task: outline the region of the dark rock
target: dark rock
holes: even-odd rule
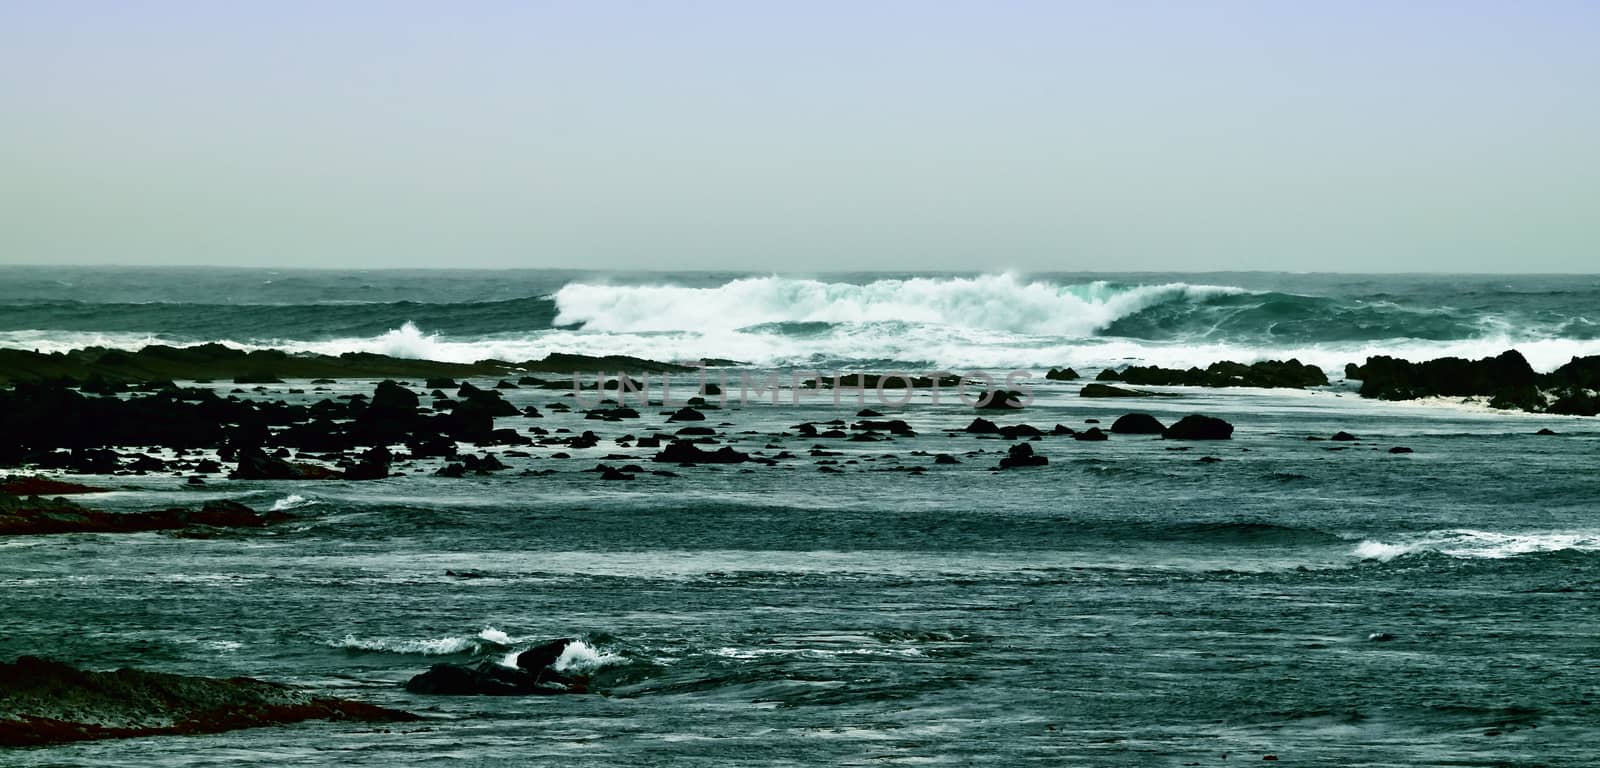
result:
[[[1351,442],[1360,440],[1356,436],[1344,431],[1339,431],[1329,438],[1331,441],[1342,442]]]
[[[377,385],[368,408],[387,414],[408,414],[415,411],[419,407],[420,403],[418,396],[413,392],[403,387],[391,380],[385,380]]]
[[[370,722],[398,722],[418,720],[413,714],[350,700],[319,697],[308,691],[244,677],[225,679],[183,676],[126,669],[109,672],[83,671],[56,661],[24,656],[9,664],[0,664],[0,747],[24,747],[97,739],[199,734],[319,719]]]
[[[894,435],[911,437],[916,435],[908,423],[902,420],[897,419],[885,421],[863,421],[852,425],[852,429],[861,430],[886,431]]]
[[[996,389],[985,393],[979,397],[974,406],[979,409],[998,410],[1013,410],[1023,408],[1024,397],[1022,393],[1014,390],[1000,390]]]
[[[1021,443],[1011,447],[1006,457],[1001,459],[999,463],[999,469],[1006,469],[1044,466],[1048,464],[1048,458],[1035,454],[1030,443]]]
[[[963,431],[972,434],[1000,434],[1000,428],[995,423],[980,417],[973,420]]]
[[[1108,435],[1097,427],[1092,427],[1087,430],[1076,433],[1072,436],[1074,440],[1085,441],[1103,441],[1108,439]]]
[[[347,468],[343,474],[344,479],[353,481],[383,479],[389,476],[390,461],[392,457],[386,448],[376,448],[367,453],[361,461]]]
[[[509,467],[500,461],[494,453],[486,453],[481,456],[467,455],[461,458],[465,470],[475,472],[488,472],[508,469]]]
[[[553,695],[588,692],[585,683],[581,678],[569,678],[565,682],[523,669],[506,667],[493,660],[486,660],[476,665],[436,664],[427,671],[412,678],[406,683],[405,688],[410,693],[425,695],[485,695],[500,696]]]
[[[516,666],[521,669],[537,673],[552,669],[556,664],[569,646],[575,641],[570,638],[561,638],[546,642],[522,652],[516,657]]]
[[[147,455],[142,453],[132,455],[132,460],[127,466],[128,469],[138,472],[151,472],[164,471],[167,467],[166,462]]]
[[[1389,448],[1388,453],[1393,454],[1408,454],[1414,452],[1412,448],[1401,446]]]
[[[240,450],[237,469],[229,476],[235,479],[254,480],[290,480],[331,479],[339,474],[332,470],[314,465],[301,463],[292,463],[273,456],[269,456],[257,448]]]
[[[715,451],[705,451],[689,441],[674,440],[663,450],[652,458],[654,462],[685,463],[742,463],[750,460],[749,454],[736,451],[732,447],[724,446]]]
[[[1060,369],[1054,368],[1050,369],[1045,375],[1046,380],[1059,381],[1072,381],[1080,378],[1079,374],[1073,369],[1069,367]]]
[[[860,410],[856,415],[859,418],[878,418],[883,416],[883,414],[869,408]]]
[[[208,502],[197,510],[174,508],[136,512],[111,513],[88,509],[62,498],[46,499],[35,496],[24,498],[0,494],[0,535],[42,535],[66,533],[119,533],[185,529],[203,526],[230,528],[257,528],[291,517],[285,513],[258,513],[237,502],[218,500]]]
[[[937,465],[953,465],[962,463],[958,459],[948,454],[937,454],[934,458],[934,463]]]
[[[1083,386],[1079,393],[1081,397],[1103,398],[1116,397],[1146,397],[1153,396],[1153,393],[1096,383],[1090,383]]]
[[[1534,434],[1541,436],[1554,436],[1560,434],[1548,428],[1542,428]]]
[[[1370,356],[1364,365],[1347,369],[1347,377],[1361,380],[1360,396],[1391,400],[1402,400],[1433,396],[1491,396],[1500,407],[1521,407],[1534,411],[1538,403],[1540,378],[1520,353],[1510,350],[1495,357],[1473,361],[1452,357],[1440,358],[1419,363],[1386,356]]]
[[[1554,400],[1545,411],[1549,413],[1561,415],[1582,416],[1593,416],[1600,415],[1600,397],[1587,390],[1569,389],[1565,391],[1558,391]]]
[[[1150,413],[1128,413],[1116,419],[1111,426],[1110,431],[1117,434],[1163,434],[1166,427]]]
[[[1184,417],[1168,428],[1162,436],[1166,439],[1195,440],[1214,440],[1231,439],[1233,425],[1221,419],[1197,414]]]
[[[701,421],[706,419],[705,415],[700,411],[693,408],[685,407],[672,413],[668,419],[669,422],[680,421]]]
[[[1014,439],[1040,437],[1044,434],[1042,431],[1030,425],[1024,423],[1000,428],[999,433],[1002,436],[1009,439]]]
[[[1157,366],[1130,366],[1119,373],[1103,371],[1097,378],[1101,380],[1115,380],[1136,386],[1263,387],[1282,387],[1297,388],[1326,385],[1328,381],[1324,372],[1317,366],[1304,364],[1294,359],[1286,361],[1264,361],[1246,365],[1230,361],[1220,361],[1212,364],[1205,369],[1191,368],[1186,370],[1162,368]]]
[[[717,434],[716,430],[712,427],[698,426],[687,426],[677,430],[675,434],[681,436],[708,436]]]

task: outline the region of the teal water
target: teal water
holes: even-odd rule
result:
[[[427,720],[404,728],[321,723],[194,737],[124,740],[0,753],[4,766],[933,764],[1216,765],[1271,756],[1298,765],[1591,765],[1600,736],[1600,508],[1600,427],[1591,419],[1494,412],[1473,404],[1364,402],[1337,372],[1366,353],[1491,355],[1514,345],[1542,369],[1596,351],[1596,278],[1286,275],[614,275],[537,272],[304,272],[0,268],[0,345],[50,349],[212,341],[333,352],[359,349],[442,359],[532,359],[554,350],[676,359],[735,357],[765,371],[803,366],[865,369],[1076,365],[1083,372],[1126,361],[1184,364],[1294,356],[1326,366],[1336,383],[1314,391],[1190,390],[1136,404],[1077,398],[1077,384],[1031,381],[1036,403],[997,421],[1079,427],[1141,408],[1169,422],[1190,412],[1222,416],[1237,425],[1232,442],[1185,445],[1130,435],[1094,443],[1049,436],[1034,444],[1048,467],[992,472],[1009,442],[958,433],[975,415],[948,396],[937,406],[921,395],[898,412],[920,435],[875,443],[794,437],[800,421],[854,420],[857,402],[752,403],[711,412],[724,444],[782,459],[775,467],[705,466],[607,483],[586,468],[647,461],[653,450],[617,446],[616,437],[676,428],[648,407],[642,420],[608,424],[549,409],[562,392],[506,389],[511,402],[545,408],[543,420],[503,419],[499,426],[599,432],[596,449],[533,447],[491,477],[436,478],[425,461],[386,481],[275,483],[137,476],[73,478],[115,489],[87,503],[128,511],[222,497],[295,510],[301,520],[267,530],[193,538],[157,534],[51,536],[0,541],[0,657],[45,654],[85,666],[274,679],[419,712]],[[585,639],[574,666],[593,672],[605,695],[526,699],[420,697],[400,685],[435,662],[494,659],[559,635]],[[371,390],[372,382],[344,382],[324,394],[295,381],[240,396],[298,401]],[[1308,441],[1341,430],[1360,443]]]
[[[5,765],[512,765],[937,764],[1209,765],[1272,754],[1299,765],[1590,765],[1599,739],[1600,526],[1595,523],[1600,432],[1593,420],[1497,413],[1465,406],[1371,403],[1337,387],[1315,392],[1192,391],[1149,407],[1163,421],[1198,410],[1236,423],[1233,442],[1181,446],[1152,437],[1119,436],[1098,444],[1048,437],[1033,444],[1051,463],[1036,470],[992,472],[1009,442],[953,432],[973,417],[963,406],[915,401],[899,413],[920,435],[877,444],[779,436],[798,421],[853,417],[855,403],[728,407],[709,419],[741,450],[799,455],[774,467],[703,466],[618,484],[584,471],[612,453],[647,459],[651,450],[618,448],[611,438],[669,427],[659,415],[617,425],[551,412],[539,427],[597,430],[606,441],[560,460],[541,447],[491,477],[432,478],[428,461],[382,482],[215,482],[198,491],[171,477],[88,478],[119,489],[96,505],[132,509],[226,497],[293,508],[303,519],[275,529],[197,539],[151,534],[48,537],[0,542],[0,656],[43,653],[100,669],[126,665],[203,675],[247,675],[303,684],[427,715],[417,727],[311,724],[197,737],[143,739],[6,752]],[[528,699],[421,697],[400,685],[434,662],[497,658],[553,636],[582,636],[603,695]],[[1076,397],[1074,384],[1039,384],[1036,404],[1000,423],[1106,423],[1129,406]],[[507,390],[512,402],[548,405],[559,392]],[[1364,438],[1354,445],[1306,440],[1341,428]],[[937,467],[925,452],[957,455],[963,464]],[[839,457],[806,455],[819,442]]]

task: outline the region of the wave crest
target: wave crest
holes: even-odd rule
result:
[[[639,286],[569,283],[554,294],[558,312],[555,324],[581,326],[582,330],[618,333],[733,330],[780,323],[907,323],[1010,332],[1037,336],[1082,337],[1092,335],[1122,318],[1163,302],[1201,300],[1209,297],[1250,293],[1241,288],[1180,283],[1128,286],[1099,281],[1078,284],[1026,281],[1009,273],[965,278],[920,278],[880,280],[863,284],[771,277],[737,279],[714,287],[695,288],[671,285]]]

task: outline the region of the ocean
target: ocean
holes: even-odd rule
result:
[[[93,505],[131,511],[227,498],[299,514],[290,524],[197,537],[156,533],[22,537],[0,541],[0,658],[42,654],[92,668],[258,677],[413,711],[425,721],[381,726],[322,722],[200,736],[114,740],[0,752],[5,766],[406,765],[1213,765],[1272,758],[1289,765],[1594,765],[1600,727],[1600,425],[1595,419],[1496,411],[1475,402],[1364,400],[1341,372],[1369,354],[1482,357],[1515,347],[1540,371],[1600,350],[1600,277],[1239,274],[766,275],[653,273],[0,268],[0,346],[42,350],[202,343],[459,360],[539,358],[550,352],[632,355],[661,360],[736,359],[752,370],[1031,370],[1032,404],[995,421],[1081,428],[1139,410],[1166,422],[1197,412],[1235,424],[1232,441],[1193,444],[1127,434],[1097,443],[1048,436],[1032,444],[1049,466],[995,472],[1011,441],[962,433],[975,411],[920,391],[894,412],[918,434],[872,443],[794,437],[794,425],[889,410],[874,399],[731,402],[708,418],[739,450],[800,454],[773,467],[702,466],[610,484],[585,471],[609,455],[654,453],[614,445],[621,433],[668,426],[650,409],[641,421],[614,425],[547,408],[562,392],[508,388],[507,400],[546,409],[538,427],[598,432],[599,447],[502,458],[511,469],[486,476],[434,477],[429,463],[379,481],[213,481],[195,488],[167,475],[74,478],[113,489]],[[1077,382],[1043,381],[1043,368],[1073,365],[1081,374],[1131,362],[1172,365],[1291,358],[1323,366],[1334,383],[1307,390],[1155,388],[1173,395],[1134,402],[1080,398]],[[577,637],[562,666],[593,674],[601,696],[435,697],[406,693],[401,684],[433,663],[499,659],[552,637]],[[300,402],[372,390],[373,382],[341,381],[323,393],[294,380],[246,395]]]

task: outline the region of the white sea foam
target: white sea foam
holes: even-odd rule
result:
[[[1391,542],[1364,540],[1357,544],[1352,553],[1355,557],[1387,562],[1401,556],[1424,552],[1432,552],[1463,559],[1498,559],[1533,553],[1561,551],[1600,552],[1600,531],[1593,530],[1508,533],[1462,529],[1428,532],[1404,537]]]
[[[275,501],[269,511],[285,511],[321,503],[319,501],[306,498],[298,494],[291,494]]]
[[[568,284],[553,295],[558,309],[557,325],[580,324],[584,330],[612,332],[711,331],[732,330],[773,323],[912,323],[1063,337],[1086,337],[1118,320],[1164,300],[1249,293],[1241,288],[1175,283],[1121,288],[1102,281],[1074,284],[1022,280],[1011,273],[967,278],[923,278],[881,280],[863,285],[776,277],[738,279],[708,289],[673,286],[621,286],[581,283]]]
[[[515,641],[505,633],[493,627],[487,627],[474,635],[466,636],[454,636],[426,639],[386,638],[361,638],[350,633],[340,640],[327,643],[332,647],[358,650],[408,654],[433,655],[449,655],[508,646]]]
[[[599,650],[580,638],[568,644],[553,666],[557,672],[583,674],[590,673],[600,668],[620,662],[623,658],[616,654]]]

